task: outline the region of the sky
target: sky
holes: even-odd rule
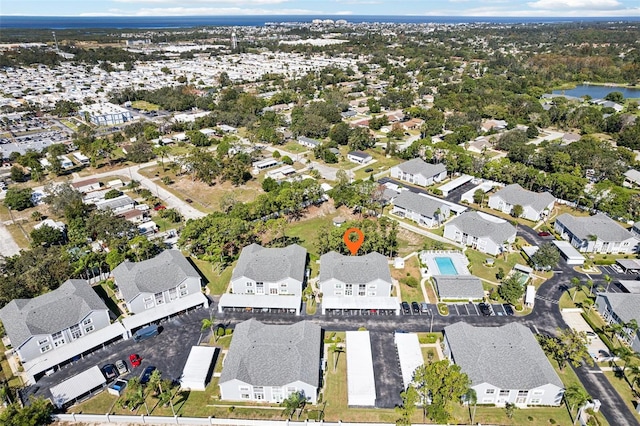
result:
[[[190,15],[195,16],[218,15],[337,15],[348,19],[348,15],[414,15],[439,16],[542,17],[640,17],[640,0],[0,0],[0,15],[80,16],[171,16]]]

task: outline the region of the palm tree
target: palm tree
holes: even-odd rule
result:
[[[304,407],[305,401],[304,395],[301,391],[297,391],[290,394],[282,403],[284,409],[282,413],[283,416],[288,416],[288,419],[291,420],[293,415],[298,409]]]
[[[465,400],[469,407],[470,418],[471,424],[474,424],[474,420],[476,412],[477,402],[477,395],[476,391],[472,388],[468,388],[464,396],[464,400]],[[471,405],[473,405],[473,411],[471,411]]]
[[[343,346],[339,346],[335,344],[334,343],[331,347],[331,351],[333,352],[334,357],[334,361],[333,372],[335,373],[337,366],[339,358],[339,354],[345,352],[345,348]]]
[[[611,326],[612,333],[612,337],[616,337],[616,338],[620,343],[620,334],[623,332],[624,328],[622,324],[616,323],[612,323]]]
[[[609,287],[612,281],[612,277],[611,277],[607,274],[606,273],[603,277],[604,280],[607,284],[605,292],[607,292],[609,291]]]
[[[565,402],[569,408],[570,415],[573,411],[574,407],[578,406],[579,407],[583,404],[589,399],[589,395],[583,387],[579,385],[574,385],[569,386],[565,391],[564,396]],[[577,421],[578,417],[576,412],[573,425]]]
[[[164,159],[170,151],[169,147],[165,145],[160,145],[156,147],[153,149],[155,155],[160,157],[161,159],[161,165],[164,172],[165,170]]]
[[[593,280],[589,279],[588,281],[587,279],[587,284],[589,287],[589,295],[590,297],[593,296],[593,288],[594,284]]]
[[[633,392],[637,394],[638,393],[634,390],[636,385],[640,384],[640,366],[636,365],[633,365],[629,367],[628,372],[629,370],[629,375],[631,378],[630,382],[632,392]]]
[[[613,355],[619,358],[624,364],[621,371],[622,377],[626,377],[625,374],[625,370],[629,361],[633,357],[634,353],[632,350],[625,346],[620,346],[612,350]]]
[[[572,277],[569,284],[568,289],[569,293],[572,288],[576,288],[572,296],[572,301],[576,302],[575,301],[575,297],[577,293],[579,288],[581,287],[581,283],[579,278],[577,277]]]

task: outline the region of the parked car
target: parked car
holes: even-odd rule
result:
[[[373,172],[373,168],[366,168],[365,171],[365,173],[368,173]]]
[[[587,337],[589,340],[593,339],[597,337],[597,334],[595,332],[591,331],[586,331],[585,333]]]
[[[165,206],[161,204],[156,204],[158,205],[155,205],[153,209],[156,211],[158,211],[166,209],[166,206]]]
[[[420,311],[423,313],[428,313],[429,311],[428,304],[426,302],[422,302],[420,305]]]
[[[106,364],[101,367],[101,370],[107,381],[109,382],[113,380],[118,377],[118,373],[116,368],[115,365],[111,364]]]
[[[141,365],[142,360],[138,354],[132,354],[129,356],[129,360],[132,366],[133,367],[137,367]]]
[[[158,325],[152,324],[142,328],[136,331],[133,336],[134,341],[137,342],[145,340],[158,335],[159,331]]]
[[[514,314],[514,312],[510,304],[504,304],[503,306],[505,313],[509,316],[513,316]]]
[[[478,306],[483,316],[491,316],[492,314],[491,308],[489,304],[484,303],[480,303]]]
[[[145,384],[149,382],[150,378],[151,375],[156,368],[155,366],[147,366],[144,370],[140,377],[140,382],[141,384]]]
[[[122,360],[118,360],[115,362],[115,366],[117,370],[119,375],[123,375],[127,373],[128,371],[128,369],[126,363]]]
[[[413,313],[418,314],[420,311],[420,307],[418,303],[414,301],[411,304],[412,309]]]
[[[401,304],[402,310],[404,314],[410,314],[411,311],[408,302],[404,301]]]

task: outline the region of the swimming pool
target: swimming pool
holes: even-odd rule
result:
[[[458,272],[451,258],[449,257],[435,257],[434,259],[436,263],[439,270],[439,275],[458,275]]]

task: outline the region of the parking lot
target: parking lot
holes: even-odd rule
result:
[[[478,303],[449,303],[447,305],[449,309],[449,315],[458,316],[483,316],[483,314]],[[438,314],[437,304],[427,304],[425,309],[421,309],[417,312],[411,308],[409,312],[401,311],[404,315],[417,315],[430,316],[433,314]],[[513,315],[513,309],[500,304],[490,304],[490,311],[491,315],[502,316],[508,316]]]
[[[37,384],[26,389],[28,394],[33,394],[47,398],[50,397],[49,388],[62,382],[96,365],[100,367],[109,363],[114,363],[118,360],[124,360],[129,370],[123,378],[130,378],[139,376],[147,366],[155,366],[162,374],[163,378],[178,380],[181,374],[192,346],[197,345],[201,335],[201,319],[209,317],[209,311],[205,309],[198,309],[175,318],[161,325],[162,331],[158,336],[137,343],[133,339],[121,340],[96,351],[48,376],[44,376]],[[143,359],[141,365],[133,368],[129,360],[129,355],[136,353]]]

